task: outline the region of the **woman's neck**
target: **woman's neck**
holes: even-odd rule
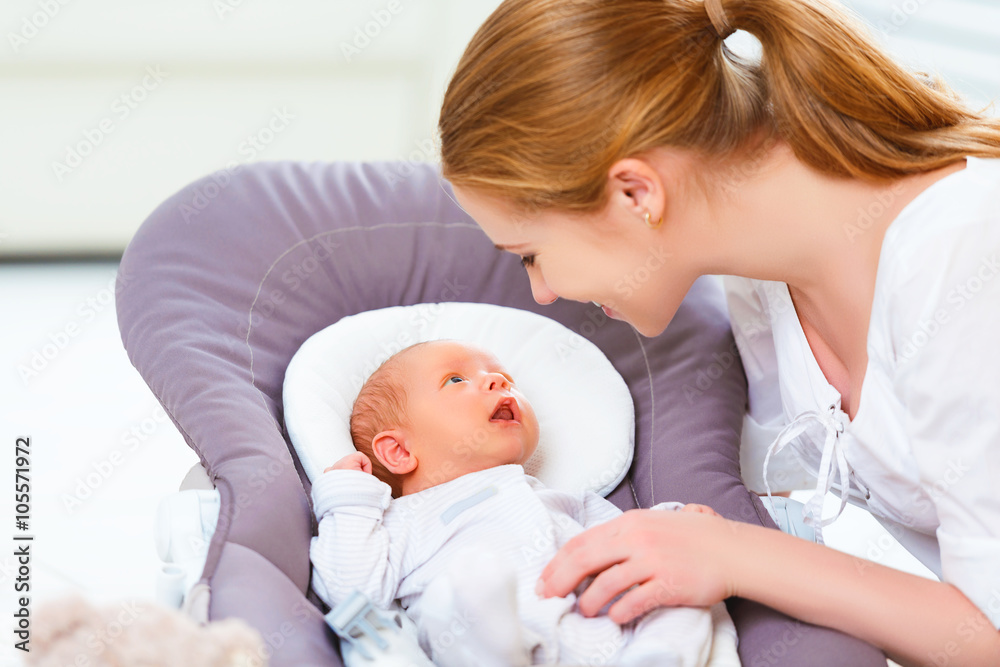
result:
[[[888,227],[914,198],[935,182],[965,167],[964,162],[941,169],[880,184],[823,175],[801,163],[786,145],[780,144],[755,163],[756,168],[745,176],[745,182],[715,206],[716,242],[722,239],[715,269],[709,272],[784,282],[806,302],[820,306],[828,304],[839,310],[857,302],[859,292],[866,294],[873,288],[883,238]],[[862,304],[867,312],[870,306],[869,299]]]

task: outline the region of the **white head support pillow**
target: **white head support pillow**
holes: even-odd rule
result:
[[[364,382],[385,359],[416,342],[449,339],[470,343],[492,352],[509,372],[532,405],[539,422],[539,445],[524,470],[551,488],[567,491],[591,490],[606,496],[624,478],[633,457],[634,429],[634,406],[624,380],[595,345],[557,322],[531,312],[487,304],[465,303],[442,303],[386,308],[346,317],[310,337],[295,354],[286,371],[283,389],[284,417],[290,439],[310,480],[315,480],[324,469],[355,450],[348,428],[352,406]]]

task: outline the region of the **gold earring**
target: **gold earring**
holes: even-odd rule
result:
[[[651,223],[651,217],[648,211],[644,215],[645,223],[649,228],[654,229],[659,228],[663,221],[662,215],[659,219],[655,224]]]

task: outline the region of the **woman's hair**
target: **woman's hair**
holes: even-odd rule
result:
[[[760,62],[739,57],[726,46],[709,19],[703,0],[505,0],[482,25],[468,46],[447,89],[439,121],[443,175],[455,185],[498,196],[522,208],[593,212],[605,206],[607,172],[616,161],[662,146],[690,149],[717,165],[748,164],[756,148],[786,141],[800,161],[827,175],[882,181],[947,166],[967,156],[1000,157],[1000,120],[970,109],[944,83],[907,70],[888,56],[858,19],[830,0],[719,0],[729,25],[753,34],[762,45]]]
[[[350,418],[350,433],[356,450],[363,453],[370,459],[374,476],[392,487],[392,497],[400,497],[402,490],[402,479],[383,465],[374,453],[372,445],[374,437],[382,431],[393,428],[404,428],[408,426],[407,411],[407,396],[402,371],[401,357],[405,354],[427,343],[417,343],[406,348],[390,357],[375,370],[362,387],[355,401]]]

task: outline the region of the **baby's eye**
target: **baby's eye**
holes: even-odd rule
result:
[[[465,381],[465,378],[462,377],[457,375],[452,375],[454,376],[450,376],[446,381],[446,384],[449,383],[455,382],[456,383]]]
[[[535,260],[535,255],[530,255],[526,256],[521,256],[521,262],[522,266],[526,268],[534,266]]]

